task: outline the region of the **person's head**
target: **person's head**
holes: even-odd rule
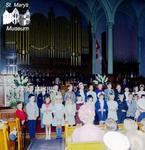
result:
[[[138,99],[138,94],[133,94],[133,100],[137,101]]]
[[[109,95],[109,100],[112,100],[113,101],[115,97],[115,95],[111,93]]]
[[[103,141],[106,146],[109,150],[129,150],[130,146],[130,144],[128,138],[123,134],[119,132],[115,131],[110,131],[106,133],[103,138]]]
[[[93,98],[92,95],[88,95],[87,98],[87,102],[91,102],[89,103],[93,102]]]
[[[105,122],[106,129],[109,131],[113,131],[117,130],[117,124],[112,118],[108,118]]]
[[[77,98],[76,98],[78,103],[84,102],[83,101],[82,96],[80,95],[78,95]]]
[[[116,90],[119,91],[121,91],[121,85],[119,84],[116,85]]]
[[[133,100],[133,96],[132,93],[129,93],[128,96],[128,100]]]
[[[59,87],[56,83],[53,87],[54,92],[55,91],[58,91],[59,89]]]
[[[137,130],[138,126],[136,122],[134,120],[130,119],[125,119],[123,125],[124,123],[124,129],[127,131],[133,131]]]
[[[42,93],[46,93],[46,87],[42,87],[42,89],[41,87]]]
[[[103,84],[102,83],[98,83],[97,88],[99,89],[97,90],[102,90],[103,88]]]
[[[124,91],[127,92],[129,92],[129,88],[127,87],[125,87]]]
[[[111,82],[108,82],[107,85],[107,89],[112,89],[112,85]]]
[[[94,120],[95,114],[95,112],[90,105],[87,105],[85,104],[81,106],[78,112],[80,120],[85,124],[91,123],[92,125]]]
[[[93,91],[94,89],[93,85],[89,85],[89,91]]]
[[[49,95],[46,95],[45,98],[45,104],[50,104],[51,100]]]
[[[29,102],[32,102],[32,104],[35,100],[35,95],[33,94],[29,94],[28,99],[29,97]]]
[[[68,91],[72,91],[73,89],[73,85],[71,84],[70,83],[67,87]]]
[[[103,92],[100,92],[98,95],[99,100],[104,100],[105,95],[104,94]]]
[[[32,85],[31,83],[28,87],[28,91],[31,93],[33,93],[34,89],[33,83]]]
[[[84,85],[81,81],[79,84],[79,88],[80,90],[84,90]]]
[[[134,92],[138,92],[139,90],[138,86],[134,86],[133,90]]]
[[[17,109],[21,109],[19,110],[23,109],[23,102],[22,101],[18,101],[17,104]]]
[[[124,95],[125,94],[121,93],[119,95],[119,100],[122,101],[124,100]]]
[[[140,91],[144,91],[144,85],[142,84],[139,86],[140,90]]]

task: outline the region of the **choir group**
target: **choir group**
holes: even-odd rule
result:
[[[61,139],[62,135],[62,128],[66,122],[69,126],[78,125],[84,124],[83,123],[80,118],[78,113],[80,108],[85,104],[86,105],[91,106],[91,110],[95,113],[93,120],[94,124],[104,124],[107,119],[111,118],[117,123],[123,123],[126,118],[130,118],[139,122],[145,118],[145,93],[143,84],[137,85],[131,88],[127,87],[124,88],[118,83],[114,89],[111,84],[113,83],[109,82],[104,85],[101,82],[96,85],[90,84],[88,87],[81,82],[79,82],[77,87],[72,84],[68,84],[65,93],[60,90],[58,85],[54,85],[53,87],[48,89],[44,87],[39,88],[40,90],[36,92],[33,85],[29,85],[28,90],[24,94],[24,110],[23,107],[23,102],[18,102],[17,107],[16,116],[20,119],[22,124],[27,123],[28,128],[30,137],[32,140],[35,136],[37,119],[40,118],[41,122],[41,127],[44,128],[45,126],[46,139],[51,139],[51,127],[54,126],[56,127],[56,137]],[[88,116],[83,116],[86,117]]]

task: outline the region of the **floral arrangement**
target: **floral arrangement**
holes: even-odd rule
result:
[[[18,74],[14,75],[10,77],[9,76],[9,81],[6,82],[8,82],[7,85],[8,85],[6,91],[7,91],[6,94],[7,92],[6,96],[7,100],[7,105],[13,107],[11,108],[16,108],[17,102],[19,101],[23,101],[24,97],[24,88],[26,88],[29,84],[29,82],[28,77],[23,76]]]
[[[28,86],[29,82],[28,84],[28,77],[21,75],[18,74],[14,75],[14,83],[17,87],[20,86]]]
[[[102,75],[98,74],[96,76],[96,80],[93,80],[93,83],[96,84],[100,83],[104,85],[108,82],[108,77],[106,75]]]

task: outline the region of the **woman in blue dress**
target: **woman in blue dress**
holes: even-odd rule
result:
[[[118,103],[118,109],[117,113],[118,117],[118,123],[123,123],[126,118],[126,116],[128,108],[126,100],[124,99],[124,95],[125,94],[121,93],[119,95],[119,100],[117,101]]]

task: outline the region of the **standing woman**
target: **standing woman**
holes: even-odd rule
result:
[[[51,131],[52,117],[52,106],[51,101],[49,96],[48,94],[45,98],[45,102],[42,104],[41,113],[43,113],[43,117],[42,121],[45,126],[46,140],[49,139],[51,139]]]
[[[108,119],[111,118],[115,121],[119,120],[118,119],[117,114],[118,107],[118,103],[114,100],[115,98],[116,97],[112,94],[110,94],[109,97],[109,101],[107,102],[108,106]]]

